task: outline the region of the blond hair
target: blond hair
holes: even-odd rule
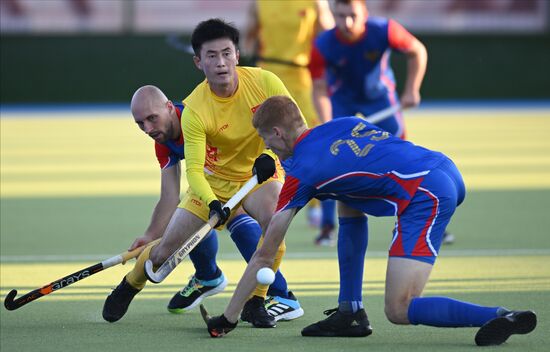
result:
[[[289,131],[296,130],[305,126],[300,110],[294,101],[287,96],[272,96],[263,102],[254,114],[252,122],[254,127],[258,130],[267,130],[277,126]]]

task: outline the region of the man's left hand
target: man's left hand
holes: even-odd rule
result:
[[[257,175],[258,183],[260,184],[272,177],[275,173],[276,169],[275,165],[275,161],[269,154],[262,153],[255,161],[253,167],[253,174]]]
[[[421,99],[420,94],[419,92],[410,92],[404,91],[400,98],[400,102],[403,109],[415,107],[419,105]]]

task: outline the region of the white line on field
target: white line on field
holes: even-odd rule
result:
[[[0,262],[5,263],[10,263],[25,262],[29,263],[38,262],[95,262],[102,261],[112,256],[107,254],[103,255],[95,254],[84,254],[82,255],[4,255],[0,256]],[[440,256],[447,257],[498,256],[517,256],[540,255],[550,255],[550,248],[546,249],[468,249],[454,250],[444,248],[440,250]],[[316,258],[320,259],[327,258],[336,258],[337,254],[335,250],[330,252],[292,252],[290,251],[285,254],[285,259],[301,259]],[[218,260],[236,260],[243,259],[237,253],[230,253],[224,254],[222,253],[217,256]],[[367,257],[387,257],[387,251],[371,251],[367,253]]]

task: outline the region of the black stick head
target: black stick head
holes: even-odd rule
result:
[[[155,283],[159,283],[164,279],[160,277],[159,278],[156,274],[154,270],[152,261],[149,259],[145,261],[144,266],[144,271],[145,275],[150,282]]]
[[[201,315],[204,321],[207,325],[208,327],[208,323],[211,317],[208,313],[206,309],[203,304],[200,304],[200,309]]]
[[[7,310],[14,310],[20,307],[21,306],[17,304],[14,299],[17,294],[17,290],[13,289],[7,295],[4,302],[4,305]]]

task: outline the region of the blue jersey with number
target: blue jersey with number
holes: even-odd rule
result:
[[[306,131],[296,142],[292,159],[287,160],[287,174],[277,207],[278,211],[294,208],[302,208],[311,198],[340,200],[352,207],[371,215],[380,216],[400,215],[409,204],[425,176],[448,158],[444,154],[429,150],[398,138],[358,117],[343,117]]]

